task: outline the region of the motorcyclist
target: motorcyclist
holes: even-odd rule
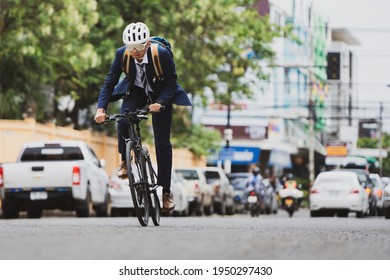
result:
[[[299,206],[301,205],[303,198],[302,194],[303,195],[302,191],[299,190],[299,187],[297,182],[295,179],[294,175],[292,173],[288,173],[290,174],[287,174],[286,179],[283,184],[283,187],[284,189],[291,188],[295,189],[299,191],[299,196],[297,197],[298,205]]]
[[[246,199],[248,197],[250,192],[253,190],[256,192],[261,208],[263,208],[264,194],[265,190],[265,186],[263,182],[263,178],[258,167],[256,167],[252,169],[252,174],[249,179],[248,182],[245,195],[246,195]]]

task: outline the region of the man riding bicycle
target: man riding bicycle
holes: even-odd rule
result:
[[[164,75],[163,79],[159,79],[156,74],[152,61],[150,34],[148,27],[143,22],[138,22],[127,25],[123,32],[123,38],[124,46],[116,50],[116,54],[99,95],[98,104],[98,108],[95,117],[95,121],[100,123],[105,121],[106,114],[106,110],[110,101],[114,101],[123,97],[123,102],[120,111],[123,115],[126,109],[133,111],[148,105],[151,112],[159,112],[162,105],[165,108],[158,114],[152,115],[152,121],[154,136],[158,171],[157,184],[163,187],[163,211],[168,212],[174,209],[175,205],[170,190],[172,166],[172,146],[170,140],[170,136],[172,121],[172,104],[187,106],[191,106],[191,103],[186,93],[177,82],[177,77],[175,64],[171,55],[165,47],[158,45],[158,54],[160,62]],[[118,150],[121,155],[122,162],[117,173],[118,177],[123,178],[127,178],[125,137],[127,138],[128,124],[123,120],[118,122]],[[130,73],[118,84],[119,78],[123,72],[122,63],[126,48],[130,53]]]

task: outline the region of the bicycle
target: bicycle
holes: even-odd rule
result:
[[[129,123],[129,138],[125,139],[126,145],[126,164],[130,190],[136,214],[139,221],[142,226],[147,226],[149,221],[149,216],[151,216],[155,226],[160,226],[160,221],[161,211],[159,198],[157,194],[157,175],[152,165],[149,152],[147,148],[142,146],[140,127],[141,120],[147,120],[148,118],[149,109],[144,108],[131,112],[126,109],[124,114],[106,115],[106,121],[115,121],[117,122],[123,119]]]

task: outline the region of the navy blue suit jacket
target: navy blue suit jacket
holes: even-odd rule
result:
[[[148,82],[157,98],[156,101],[162,104],[167,104],[172,103],[177,105],[188,106],[192,105],[186,93],[183,89],[177,82],[177,76],[174,62],[168,50],[161,46],[159,46],[159,59],[164,72],[164,77],[161,81],[157,79],[153,64],[150,47],[147,51],[148,59],[148,64],[146,64],[146,74]],[[100,93],[98,101],[98,108],[102,108],[107,109],[109,102],[117,100],[124,96],[127,90],[133,86],[136,76],[136,67],[134,58],[131,56],[130,75],[126,75],[124,79],[119,82],[120,77],[122,73],[122,63],[123,57],[126,47],[124,46],[116,50],[116,54],[115,57]]]

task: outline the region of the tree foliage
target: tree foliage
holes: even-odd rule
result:
[[[86,40],[92,26],[97,23],[99,16],[97,12],[97,3],[93,0],[80,1],[66,0],[62,1],[50,0],[45,1],[27,0],[3,0],[0,4],[0,34],[1,38],[0,61],[1,81],[0,85],[1,99],[0,107],[3,117],[20,117],[20,109],[24,110],[25,104],[30,102],[38,106],[35,111],[42,114],[45,110],[45,100],[42,100],[42,86],[47,85],[53,88],[56,95],[71,94],[77,99],[79,90],[85,88],[85,82],[83,73],[98,63],[98,57],[91,43]]]
[[[357,142],[357,146],[358,148],[362,148],[379,149],[380,147],[380,139],[378,138],[371,138],[365,137],[363,138],[359,138]],[[388,157],[383,159],[383,172],[384,176],[390,176],[390,156],[386,156]],[[388,151],[390,147],[390,135],[387,133],[383,133],[382,138],[382,149]]]
[[[122,31],[129,22],[142,21],[148,24],[152,34],[166,37],[172,44],[180,84],[193,96],[203,96],[205,87],[212,89],[217,100],[226,103],[231,102],[231,93],[250,96],[249,87],[243,78],[247,69],[251,69],[261,78],[265,77],[258,61],[272,61],[273,52],[268,45],[274,38],[287,35],[289,31],[269,22],[268,17],[262,17],[254,7],[254,0],[146,0],[142,1],[128,0],[86,0],[82,1],[68,0],[59,1],[55,0],[1,0],[0,5],[0,118],[21,118],[21,113],[27,106],[34,107],[38,120],[43,120],[45,110],[53,110],[47,104],[48,96],[53,95],[56,102],[62,96],[71,96],[76,104],[66,112],[59,112],[54,105],[54,113],[59,124],[67,115],[72,118],[77,127],[79,109],[89,109],[96,104],[98,93],[114,57],[115,49],[122,45]],[[192,127],[187,110],[178,109],[174,128],[174,132],[182,132],[186,139],[193,133],[199,136],[199,128]],[[226,91],[217,91],[220,83],[225,84]],[[188,125],[189,129],[182,131],[178,128]],[[248,57],[248,51],[252,51],[252,57]],[[44,88],[47,94],[42,94]]]

